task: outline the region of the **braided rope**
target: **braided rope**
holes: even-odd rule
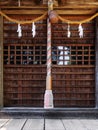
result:
[[[1,11],[0,10],[0,14],[8,20],[12,22],[14,22],[18,24],[28,24],[44,19],[47,15],[49,13],[46,12],[41,16],[38,17],[33,20],[21,21],[11,18]],[[88,22],[92,20],[98,16],[98,13],[95,14],[89,18],[79,21],[74,21],[66,19],[60,16],[57,17],[62,21],[66,23],[73,24],[82,24]]]
[[[21,21],[11,18],[5,14],[1,11],[0,10],[0,14],[8,20],[12,22],[14,22],[18,24],[28,24],[41,20],[45,18],[47,14],[47,12],[46,12],[41,16],[38,17],[33,20]]]

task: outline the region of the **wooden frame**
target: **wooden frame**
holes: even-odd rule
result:
[[[0,105],[2,108],[3,104],[3,18],[4,17],[0,16]]]
[[[96,87],[95,91],[96,103],[96,107],[98,110],[98,16],[96,19],[96,40],[95,45],[96,51],[95,49],[96,53],[96,61],[95,74],[95,79],[96,77],[95,82],[95,89]]]

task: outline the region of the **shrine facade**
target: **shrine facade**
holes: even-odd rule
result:
[[[1,0],[0,5],[0,55],[0,107],[47,107],[51,101],[52,100],[53,104],[49,106],[49,108],[53,107],[66,108],[97,108],[98,106],[98,18],[97,14],[98,10],[98,2],[93,0],[89,1],[87,0],[78,2],[77,0],[71,0],[67,1],[63,0],[53,0],[53,6],[52,10],[57,13],[58,21],[56,22],[51,22],[48,14],[50,10],[47,4],[50,1],[45,1],[37,0],[32,2],[24,0],[15,0],[15,4],[9,0],[5,2]],[[51,96],[45,97],[45,90],[52,92],[53,99],[47,99],[52,97]],[[18,22],[22,22],[31,21],[33,22],[23,24]],[[20,29],[18,28],[20,24]]]

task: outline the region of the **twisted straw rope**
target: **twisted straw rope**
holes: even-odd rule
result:
[[[48,13],[46,12],[41,16],[38,17],[33,20],[21,21],[11,18],[5,14],[1,11],[0,10],[0,14],[8,20],[12,22],[14,22],[18,24],[29,24],[43,19],[47,16]],[[98,13],[95,14],[89,18],[79,21],[72,21],[64,18],[58,15],[58,18],[62,21],[66,23],[73,24],[82,24],[90,21],[98,16]]]
[[[11,18],[2,12],[0,10],[0,14],[8,20],[12,22],[14,22],[18,24],[28,24],[41,20],[45,18],[47,14],[47,13],[46,11],[43,15],[38,17],[33,20],[21,21]]]

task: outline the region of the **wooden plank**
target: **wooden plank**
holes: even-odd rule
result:
[[[96,108],[98,108],[98,16],[96,19],[96,36],[95,49],[95,55],[96,53],[95,62],[96,60],[95,69],[95,92],[96,102],[95,100],[96,104]]]
[[[91,14],[92,14],[96,12],[96,9],[84,9],[86,10],[80,9],[82,10],[78,9],[68,9],[64,10],[66,9],[60,10],[62,9],[58,10],[56,8],[56,12],[59,14],[67,15],[68,13],[70,15],[77,14],[81,15],[84,14],[82,15],[86,14],[84,15]],[[25,9],[27,10],[23,9],[23,10],[16,9],[14,10],[4,10],[2,11],[6,14],[43,14],[48,10],[44,11],[46,10],[29,10]]]
[[[62,120],[64,125],[66,129],[67,130],[87,130],[84,126],[80,121],[81,120],[75,119],[70,119],[72,120],[68,119],[70,120],[65,119],[67,120]]]
[[[45,122],[45,130],[65,130],[65,129],[61,120],[57,119],[59,120],[55,119],[46,119]]]
[[[9,120],[10,119],[0,119],[0,128],[6,124]]]
[[[9,6],[11,5],[7,6],[2,5],[1,8],[2,9],[39,9],[37,10],[42,9],[43,10],[44,9],[48,9],[48,7],[44,5],[45,6],[39,5],[41,6],[24,6],[26,5],[22,6],[18,7],[20,6]]]
[[[78,8],[79,9],[80,8],[84,9],[82,8],[98,8],[98,2],[97,1],[95,2],[88,2],[90,1],[86,2],[80,3],[80,0],[79,3],[75,3],[77,2],[73,3],[75,2],[67,4],[58,6],[54,6],[54,9],[60,9],[58,8],[62,9],[75,8],[75,9]],[[42,6],[44,5],[36,6],[38,5],[33,6],[35,5],[31,6],[33,5],[25,6],[26,5],[22,6],[18,7],[20,6],[15,6],[11,5],[13,6],[9,5],[5,6],[7,5],[1,5],[0,7],[1,9],[5,8],[3,9],[7,8],[5,9],[10,8],[17,9],[15,8],[21,9],[25,8],[26,9],[44,9],[48,8],[47,5]]]
[[[69,8],[78,9],[76,8],[80,9],[78,8],[82,9],[85,8],[83,9],[87,8],[85,9],[92,8],[98,8],[98,2],[94,3],[91,3],[88,2],[88,3],[79,4],[81,3],[76,4],[78,3],[73,4],[75,3],[71,4],[67,4],[63,6],[54,7],[54,9],[60,9],[58,8],[63,9],[68,9]]]
[[[69,9],[71,10],[67,9],[65,10],[56,10],[57,14],[66,15],[72,15],[75,14],[82,15],[86,14],[84,15],[91,14],[92,14],[96,12],[96,10],[94,9],[86,9],[88,10],[81,9],[83,10],[75,9]]]
[[[34,130],[32,129],[37,130],[43,130],[44,128],[44,119],[28,119],[24,127],[23,126],[23,130]]]
[[[98,130],[98,118],[97,120],[91,119],[83,119],[85,120],[80,120],[80,122],[84,125],[87,130]],[[80,130],[80,129],[79,128],[79,130]],[[83,130],[84,130],[84,129],[83,128]]]
[[[0,130],[21,130],[26,121],[26,119],[12,119],[8,121]]]
[[[4,106],[3,105],[3,18],[4,17],[0,16],[0,74],[1,72],[0,77],[0,107]]]
[[[22,14],[20,15],[25,14],[44,14],[47,10],[46,11],[42,10],[27,10],[23,9],[23,10],[16,9],[14,10],[4,10],[3,13],[8,14]]]

